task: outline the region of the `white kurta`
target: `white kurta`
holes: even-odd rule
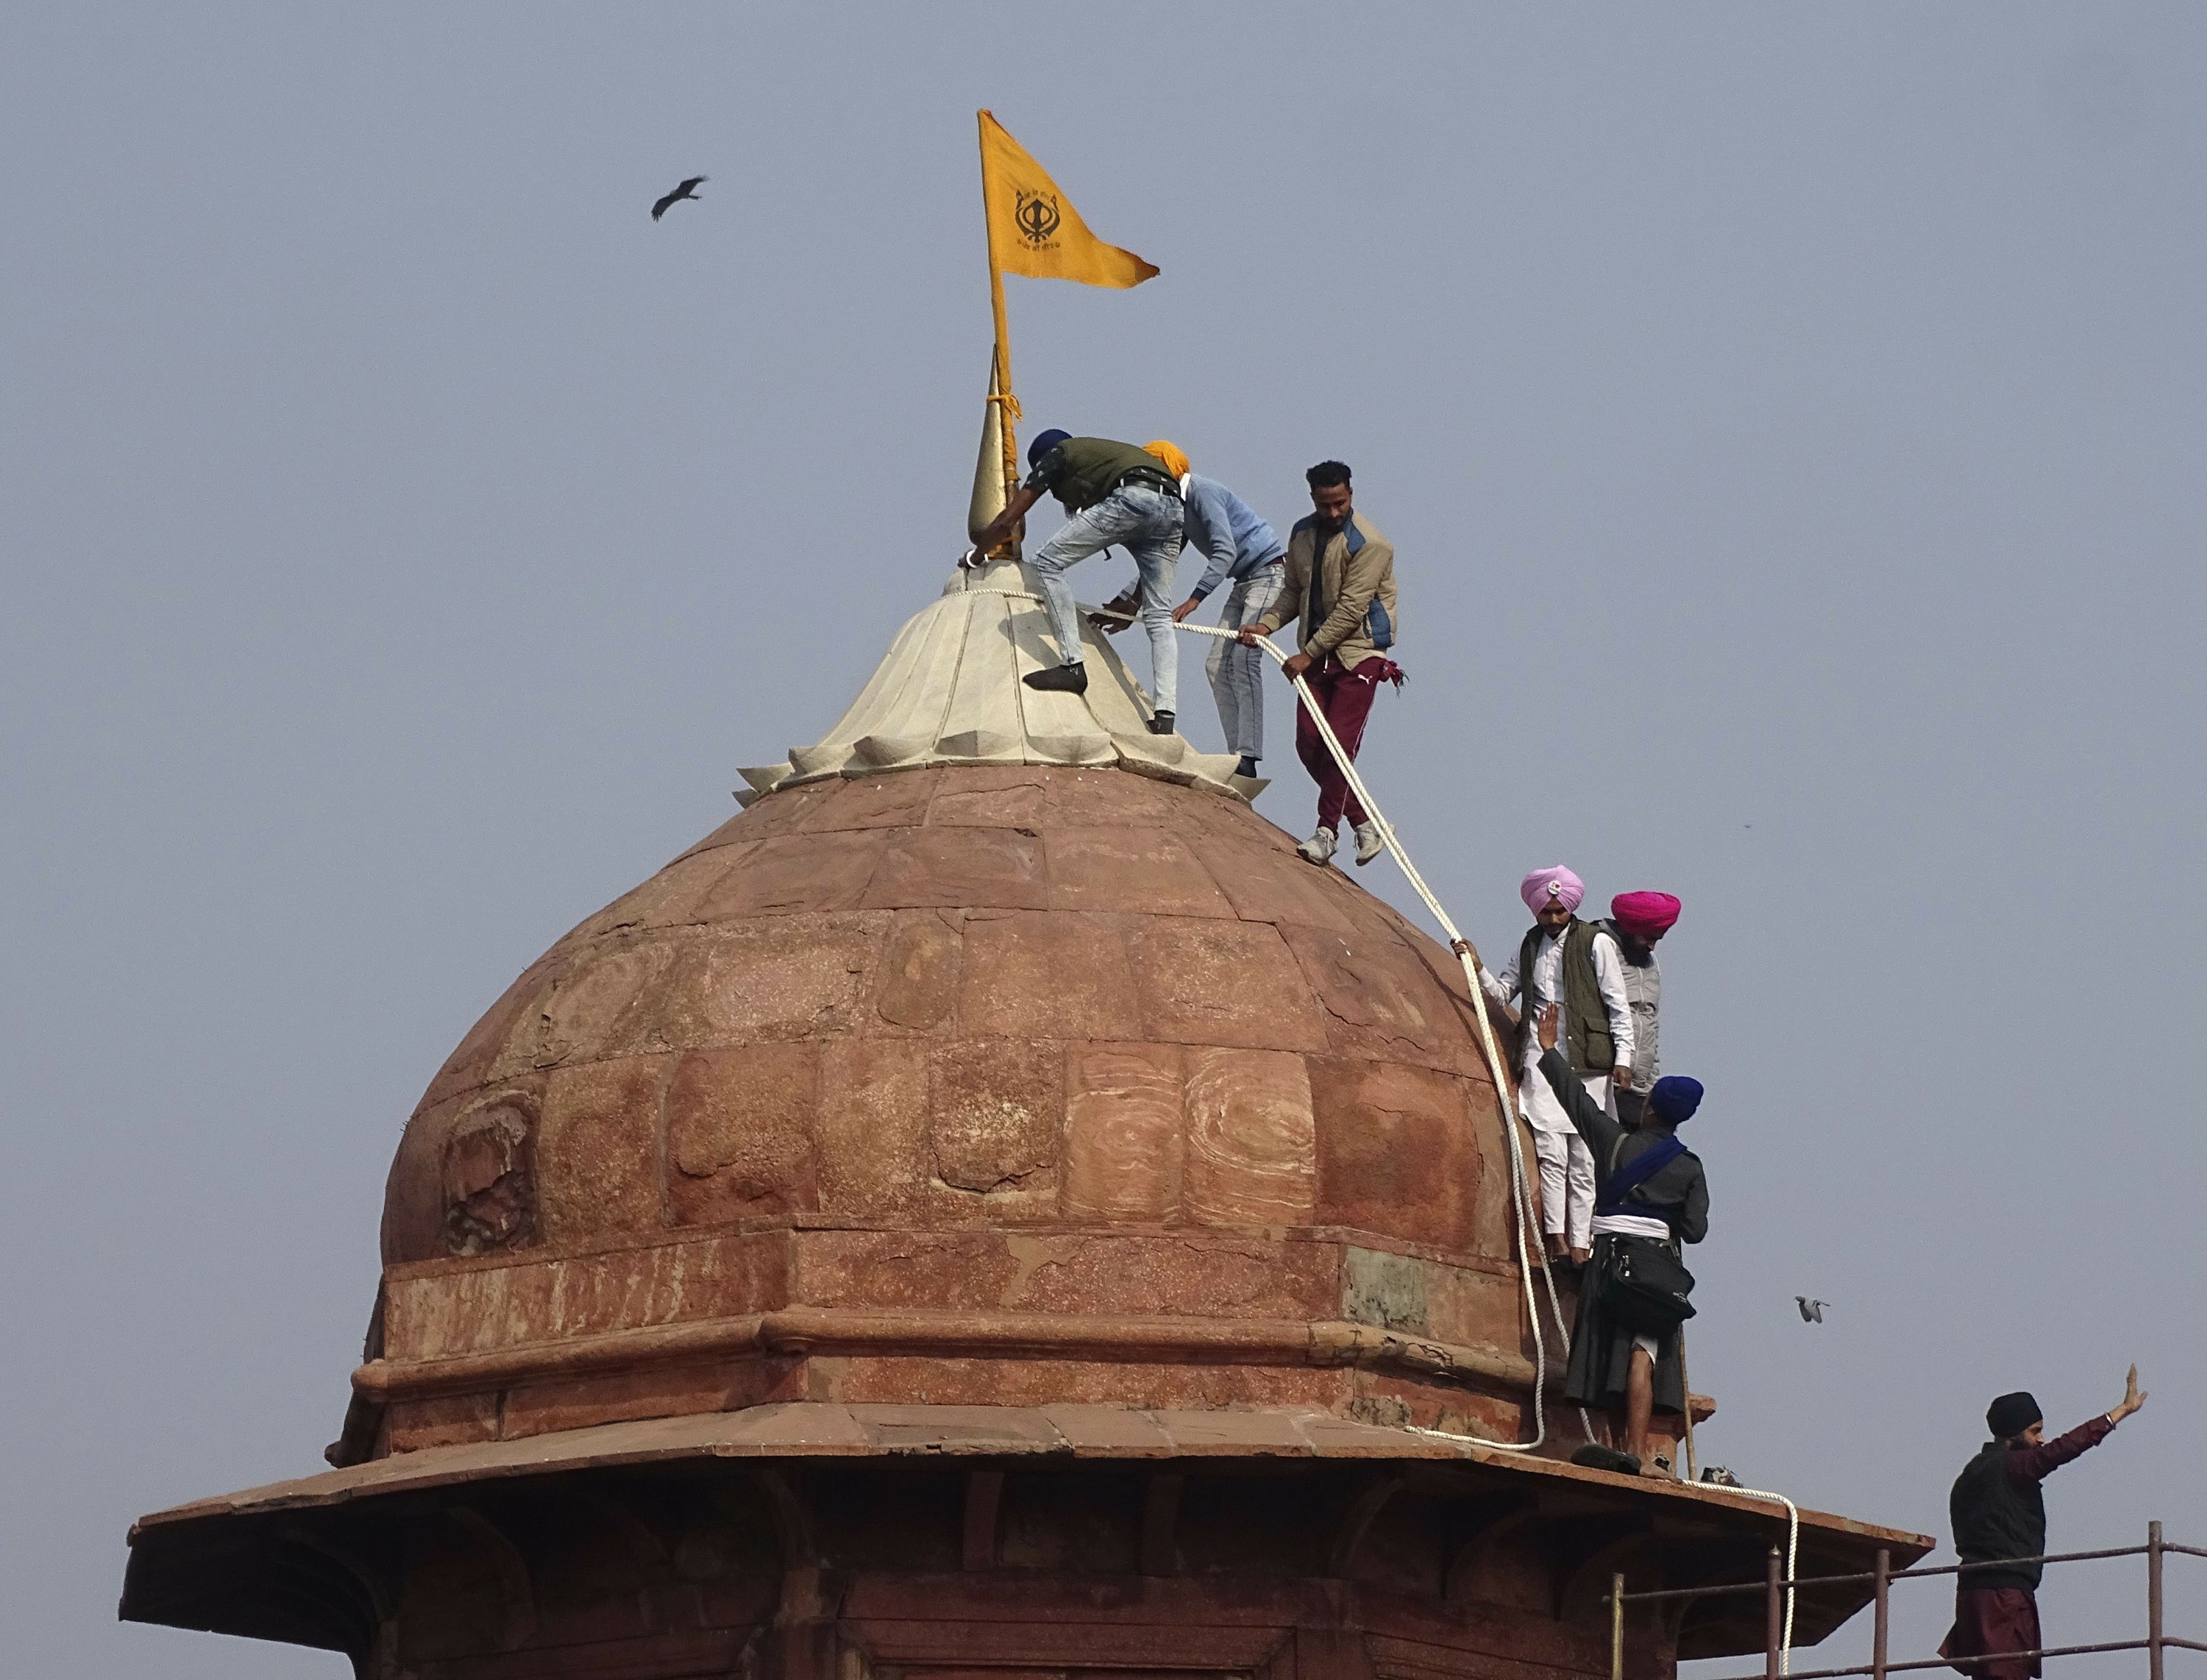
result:
[[[1544,1229],[1562,1236],[1572,1249],[1589,1248],[1596,1180],[1593,1157],[1538,1067],[1540,1053],[1537,1036],[1528,1033],[1520,1077],[1521,1102],[1525,1119],[1533,1129],[1540,1170]],[[1612,936],[1598,929],[1593,935],[1592,957],[1613,1044],[1613,1067],[1630,1067],[1635,1053],[1634,1020],[1625,989],[1623,960]],[[1487,997],[1499,1007],[1528,993],[1558,1003],[1559,1043],[1566,1029],[1562,980],[1563,945],[1553,935],[1545,935],[1536,948],[1529,989],[1522,983],[1515,956],[1498,978],[1481,968],[1480,981]],[[1589,1098],[1614,1114],[1612,1077],[1605,1072],[1585,1077],[1582,1083]]]

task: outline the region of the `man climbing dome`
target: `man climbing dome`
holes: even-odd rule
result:
[[[1558,1006],[1546,1001],[1537,1008],[1538,1077],[1602,1164],[1602,1191],[1594,1215],[1594,1262],[1582,1277],[1565,1385],[1567,1397],[1581,1405],[1608,1408],[1623,1449],[1582,1448],[1574,1461],[1636,1475],[1649,1461],[1650,1426],[1654,1408],[1682,1415],[1687,1403],[1679,1332],[1693,1282],[1678,1259],[1681,1243],[1700,1243],[1708,1233],[1708,1196],[1702,1163],[1677,1139],[1676,1129],[1697,1110],[1704,1089],[1694,1079],[1670,1076],[1655,1083],[1638,1129],[1624,1128],[1588,1092],[1576,1068],[1557,1049],[1560,1034]]]
[[[1516,955],[1498,978],[1480,969],[1481,985],[1490,1001],[1506,1011],[1513,995],[1521,999],[1521,1012],[1516,1019],[1523,1112],[1535,1135],[1544,1221],[1551,1258],[1583,1265],[1591,1252],[1596,1163],[1566,1110],[1534,1073],[1542,1055],[1535,1034],[1535,1013],[1543,1002],[1560,1005],[1564,1055],[1595,1106],[1606,1108],[1609,1090],[1629,1086],[1636,1046],[1620,954],[1614,936],[1574,915],[1584,895],[1583,882],[1567,866],[1535,870],[1521,882],[1521,897],[1535,917]]]
[[[1276,603],[1283,584],[1285,549],[1269,524],[1224,484],[1193,474],[1187,455],[1169,439],[1157,439],[1145,445],[1179,482],[1185,511],[1185,541],[1209,563],[1188,596],[1171,614],[1174,623],[1182,622],[1221,584],[1230,583],[1218,625],[1235,631],[1254,621]],[[1205,666],[1229,750],[1240,756],[1236,774],[1254,778],[1264,750],[1262,669],[1265,656],[1255,649],[1223,637],[1211,639]],[[1111,605],[1124,612],[1133,605],[1131,594]]]
[[[1992,1564],[1958,1574],[1955,1620],[1938,1653],[1958,1671],[1982,1680],[2028,1680],[2042,1672],[2038,1658],[2011,1654],[2041,1650],[2043,1644],[2035,1593],[2043,1569],[2039,1559],[2047,1551],[2047,1525],[2042,1482],[2050,1473],[2095,1446],[2145,1402],[2134,1364],[2127,1372],[2125,1396],[2115,1407],[2049,1443],[2043,1439],[2043,1411],[2029,1392],[2014,1392],[1995,1398],[1985,1415],[1991,1438],[1964,1468],[1950,1492],[1950,1517],[1955,1550],[1964,1564]]]
[[[1301,677],[1349,759],[1355,760],[1379,683],[1391,680],[1399,688],[1404,674],[1387,655],[1397,635],[1397,598],[1392,545],[1354,508],[1350,468],[1331,459],[1309,469],[1306,474],[1314,511],[1292,529],[1285,558],[1282,594],[1277,602],[1238,633],[1246,646],[1291,622],[1299,622],[1300,648],[1283,666],[1287,678]],[[1367,864],[1385,847],[1379,828],[1355,798],[1305,704],[1297,712],[1296,754],[1319,787],[1317,828],[1297,849],[1307,860],[1323,866],[1337,850],[1338,825],[1346,813],[1356,840],[1356,863]]]
[[[1623,979],[1635,1031],[1630,1085],[1618,1088],[1615,1097],[1617,1115],[1628,1126],[1637,1126],[1648,1096],[1660,1073],[1660,1012],[1661,974],[1654,948],[1677,922],[1683,906],[1676,896],[1660,892],[1643,891],[1618,894],[1612,900],[1611,918],[1594,925],[1614,936],[1623,961]]]
[[[1177,651],[1169,598],[1185,525],[1179,486],[1154,456],[1129,444],[1097,438],[1076,438],[1055,427],[1038,433],[1027,450],[1031,474],[996,519],[973,539],[975,553],[984,553],[1008,540],[1018,522],[1045,492],[1055,494],[1070,517],[1028,560],[1045,603],[1062,663],[1026,675],[1025,684],[1038,690],[1085,693],[1087,685],[1075,600],[1063,574],[1078,562],[1116,543],[1133,556],[1140,577],[1140,613],[1152,655],[1153,734],[1174,733],[1176,698]]]

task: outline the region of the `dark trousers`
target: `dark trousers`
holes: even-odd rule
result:
[[[2032,1680],[2042,1673],[2040,1659],[2012,1657],[2002,1653],[2036,1650],[2042,1646],[2041,1630],[2034,1593],[2022,1587],[1980,1587],[1964,1586],[1958,1590],[1955,1621],[1938,1653],[1953,1667],[1977,1680]]]
[[[1372,655],[1351,671],[1330,656],[1323,666],[1313,666],[1304,678],[1319,708],[1350,761],[1356,759],[1368,714],[1379,684],[1385,679],[1391,663],[1384,655]],[[1367,815],[1351,793],[1346,780],[1302,702],[1298,704],[1295,746],[1299,758],[1319,787],[1318,826],[1321,831],[1334,832],[1345,812],[1353,825],[1366,822]]]

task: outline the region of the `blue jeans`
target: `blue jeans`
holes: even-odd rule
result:
[[[1177,649],[1169,595],[1184,534],[1185,515],[1180,498],[1136,481],[1120,487],[1098,503],[1072,516],[1028,560],[1043,595],[1062,658],[1069,664],[1082,660],[1079,621],[1074,594],[1062,575],[1078,562],[1115,544],[1128,549],[1140,574],[1139,619],[1147,633],[1151,653],[1153,703],[1158,711],[1176,711]]]
[[[1256,647],[1244,647],[1236,641],[1213,639],[1205,666],[1229,751],[1259,759],[1264,750],[1262,669],[1266,656]],[[1237,630],[1262,618],[1277,601],[1284,584],[1284,563],[1277,560],[1257,570],[1247,577],[1231,583],[1218,624],[1223,629]]]

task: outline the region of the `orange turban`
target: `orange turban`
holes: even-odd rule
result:
[[[1152,455],[1163,463],[1172,477],[1176,480],[1187,476],[1192,469],[1189,457],[1177,445],[1168,439],[1153,439],[1144,445],[1145,451]]]

